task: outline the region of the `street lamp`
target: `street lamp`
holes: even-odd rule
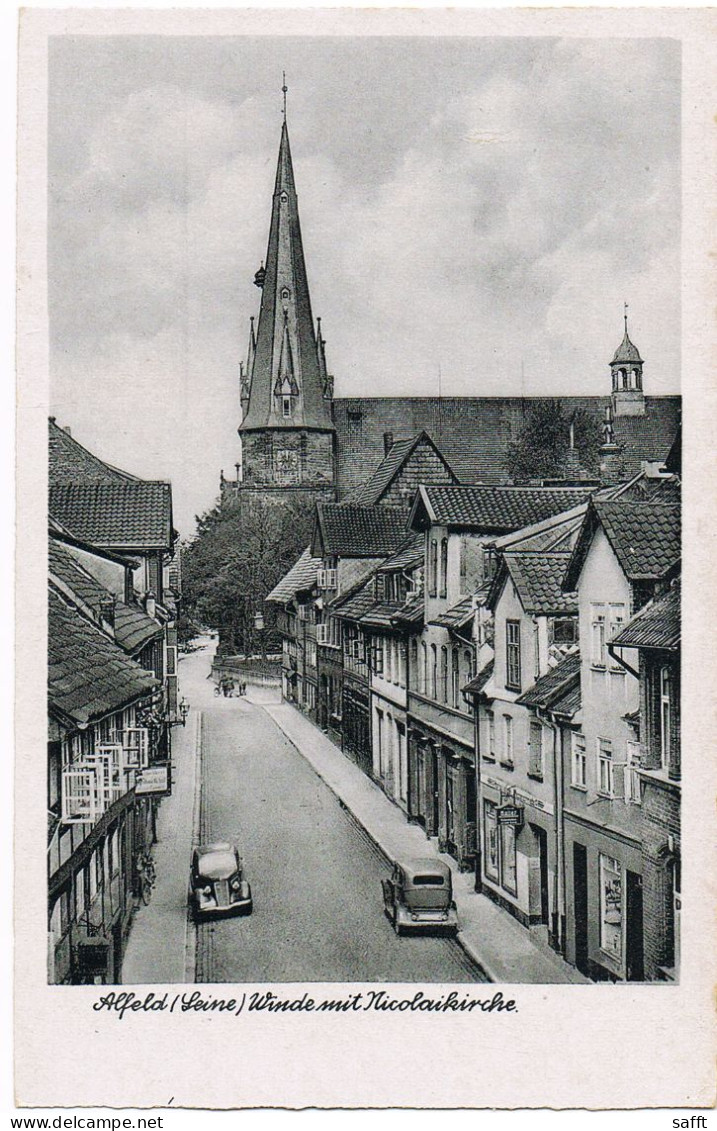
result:
[[[259,611],[254,614],[254,626],[257,631],[260,632],[264,629],[264,622],[263,613]]]
[[[186,724],[186,720],[190,709],[190,705],[184,696],[179,705],[179,710],[181,717],[181,725],[184,727]]]

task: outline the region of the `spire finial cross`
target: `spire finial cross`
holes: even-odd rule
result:
[[[284,121],[286,121],[287,101],[286,97],[288,90],[286,83],[286,75],[283,71],[283,86],[282,84],[283,103],[282,116],[283,114]]]
[[[628,314],[627,316],[628,308],[628,304],[625,300],[624,305],[624,318],[625,330],[625,334],[627,334],[627,322]]]

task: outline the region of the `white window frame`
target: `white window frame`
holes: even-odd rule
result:
[[[640,743],[630,739],[627,743],[627,759],[625,767],[625,784],[624,789],[625,801],[630,804],[641,805],[641,794],[639,768],[642,763],[642,748]]]
[[[520,620],[511,619],[506,621],[506,687],[515,690],[520,690],[522,685],[522,665]],[[515,638],[511,639],[513,633]]]
[[[63,768],[61,783],[61,821],[62,825],[81,824],[95,824],[103,812],[102,795],[99,785],[97,767],[90,763],[76,763]]]
[[[609,739],[598,737],[596,741],[597,769],[597,777],[598,793],[606,797],[614,797],[614,765],[612,743]]]
[[[591,615],[591,640],[590,645],[591,653],[591,667],[603,670],[607,667],[607,631],[608,627],[607,612],[605,605],[592,603],[590,607]]]
[[[612,640],[618,633],[624,624],[626,617],[626,607],[624,603],[612,603],[609,607],[609,639]],[[611,671],[625,675],[625,670],[618,660],[615,656],[609,656],[609,666]]]
[[[574,788],[583,789],[587,789],[587,763],[586,740],[583,734],[579,732],[573,732],[571,738],[571,783]]]

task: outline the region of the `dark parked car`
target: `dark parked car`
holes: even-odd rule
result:
[[[242,862],[237,847],[230,842],[218,842],[198,847],[193,853],[190,882],[190,895],[195,915],[199,917],[215,914],[250,914],[253,906],[251,888],[244,876]]]
[[[450,868],[443,862],[434,858],[418,858],[395,863],[390,880],[382,881],[385,912],[391,920],[397,935],[401,935],[405,931],[435,931],[455,933],[458,929],[456,905],[452,897],[452,874]]]

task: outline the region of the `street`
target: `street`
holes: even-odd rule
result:
[[[183,687],[190,683],[192,707],[202,710],[202,767],[201,840],[233,839],[239,844],[254,897],[253,915],[202,923],[197,927],[197,982],[358,981],[427,982],[470,982],[486,980],[454,940],[437,937],[397,938],[383,912],[381,881],[390,871],[378,849],[263,709],[261,699],[278,701],[279,690],[250,689],[248,698],[214,698],[212,682],[205,679],[210,664],[210,651],[204,650],[185,658],[182,665]]]

